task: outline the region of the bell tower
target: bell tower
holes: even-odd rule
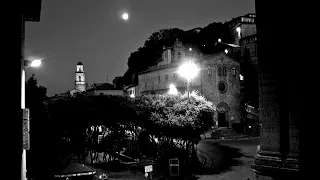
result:
[[[75,89],[79,90],[80,91],[86,91],[85,72],[84,74],[83,65],[80,61],[77,65],[75,75]]]
[[[175,62],[183,60],[185,57],[185,48],[182,43],[183,42],[180,42],[177,38],[174,44],[174,56],[173,61]]]

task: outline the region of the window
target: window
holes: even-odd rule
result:
[[[222,76],[222,70],[221,66],[218,66],[218,76]]]
[[[173,75],[174,79],[177,79],[177,73],[174,73]]]
[[[159,84],[161,79],[160,76],[160,74],[158,77]]]
[[[235,76],[236,76],[236,68],[234,66],[232,69],[232,75]]]
[[[227,90],[227,86],[225,82],[224,81],[220,81],[218,84],[218,89],[220,93],[225,93]]]
[[[79,80],[80,82],[81,80],[81,76],[78,76]]]
[[[168,74],[165,75],[165,80],[168,80]]]
[[[212,69],[210,68],[208,68],[208,75],[211,76],[212,74]]]
[[[227,76],[227,71],[226,67],[223,67],[223,76]]]

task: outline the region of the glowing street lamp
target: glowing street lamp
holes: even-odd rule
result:
[[[175,95],[179,94],[178,93],[176,86],[174,84],[170,84],[168,94]]]
[[[35,59],[33,60],[27,60],[23,61],[25,62],[25,67],[39,67],[41,65],[42,61],[42,59]]]
[[[199,69],[196,64],[190,61],[180,66],[178,70],[178,73],[187,80],[187,84],[188,100],[189,98],[189,89],[191,81],[198,73],[199,71]]]
[[[41,59],[35,59],[37,60],[33,60],[30,65],[32,67],[39,67],[40,66],[42,62]]]
[[[238,33],[238,37],[240,40],[241,36],[241,28],[239,27],[237,27],[236,30]]]

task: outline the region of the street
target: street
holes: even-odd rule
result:
[[[250,165],[253,161],[256,154],[257,147],[259,144],[259,138],[249,138],[251,139],[235,140],[220,140],[208,139],[200,141],[198,145],[198,149],[208,156],[211,160],[211,167],[203,172],[201,173],[204,175],[198,175],[199,179],[197,180],[207,180],[211,179],[220,180],[225,180],[229,179],[236,180],[247,180],[248,178],[253,179],[254,175]]]

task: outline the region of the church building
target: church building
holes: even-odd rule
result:
[[[158,65],[152,66],[138,75],[138,85],[136,95],[151,94],[161,94],[169,92],[169,87],[173,84],[180,93],[186,92],[187,86],[187,80],[178,74],[178,69],[184,62],[192,60],[200,69],[199,73],[193,78],[190,84],[190,91],[196,90],[208,100],[212,102],[217,109],[217,113],[214,115],[217,120],[217,127],[231,127],[232,124],[240,121],[240,63],[231,56],[230,53],[223,51],[204,56],[194,52],[183,46],[182,42],[177,40],[172,47],[164,48],[162,58]]]
[[[73,90],[69,91],[70,95],[74,95],[74,93],[85,92],[86,90],[87,84],[85,78],[85,74],[83,66],[84,65],[80,62],[78,62],[77,66],[76,64],[75,79],[75,88]]]

